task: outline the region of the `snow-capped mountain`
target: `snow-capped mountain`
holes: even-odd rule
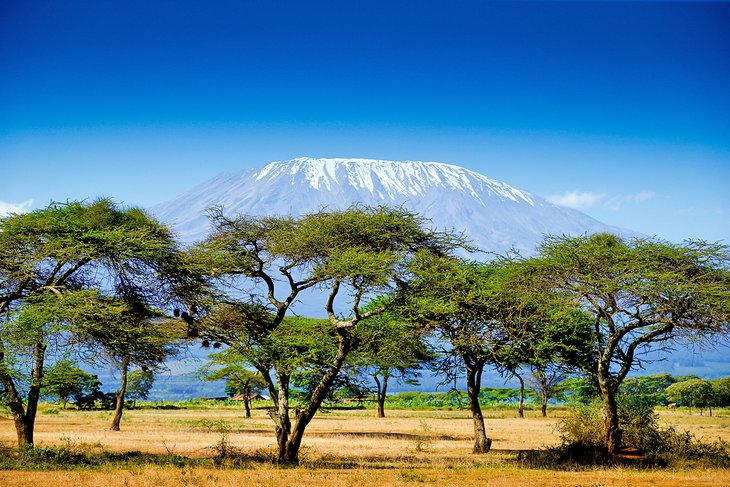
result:
[[[545,235],[579,234],[602,232],[631,234],[624,230],[604,224],[578,211],[554,205],[533,194],[458,166],[434,162],[398,161],[334,158],[299,158],[291,160],[272,162],[259,169],[220,175],[186,192],[174,199],[156,206],[151,210],[159,219],[173,225],[183,240],[190,242],[204,238],[209,229],[206,210],[214,206],[222,206],[227,214],[244,213],[255,215],[299,215],[324,208],[343,209],[354,203],[370,205],[401,205],[430,219],[433,228],[461,231],[478,247],[486,251],[503,252],[513,248],[527,255],[531,254]]]

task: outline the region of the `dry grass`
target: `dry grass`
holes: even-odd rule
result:
[[[0,485],[45,487],[58,485],[99,487],[116,486],[162,487],[167,486],[268,486],[272,487],[291,486],[306,486],[329,487],[376,485],[403,486],[422,485],[509,486],[541,485],[541,487],[556,486],[655,486],[672,487],[729,485],[730,473],[722,471],[692,471],[688,472],[640,471],[616,469],[575,472],[563,472],[510,468],[430,468],[356,469],[343,470],[325,469],[277,469],[268,467],[246,470],[180,469],[146,468],[132,471],[98,472],[79,471],[69,472],[0,472]]]
[[[173,453],[194,457],[211,456],[210,447],[220,439],[222,426],[229,432],[228,439],[233,447],[246,451],[274,448],[273,423],[263,410],[254,410],[252,418],[244,418],[239,408],[218,408],[197,410],[137,410],[125,412],[121,432],[108,431],[109,412],[68,411],[53,415],[38,414],[36,430],[36,443],[48,446],[69,444],[95,445],[110,451],[138,450],[151,453]],[[307,429],[304,442],[305,451],[322,456],[342,455],[344,444],[349,457],[393,457],[417,455],[430,457],[468,455],[472,444],[473,425],[469,413],[464,411],[389,411],[387,418],[377,418],[371,410],[347,410],[318,414]],[[556,419],[531,417],[521,421],[513,412],[486,413],[486,423],[495,450],[537,449],[557,442],[555,431]],[[13,444],[15,433],[11,422],[0,422],[0,444]]]
[[[722,470],[644,471],[618,468],[577,472],[553,471],[521,468],[508,460],[516,458],[514,450],[533,450],[558,443],[555,417],[542,418],[532,414],[521,420],[511,411],[485,412],[489,436],[493,438],[493,452],[485,456],[471,455],[472,423],[468,413],[461,411],[389,411],[387,418],[379,419],[372,410],[337,411],[318,414],[306,432],[302,452],[303,466],[295,469],[278,468],[264,462],[249,463],[246,470],[160,467],[136,467],[121,471],[108,467],[91,471],[0,472],[0,485],[95,485],[163,486],[168,485],[288,485],[344,486],[349,485],[521,485],[536,483],[542,486],[563,485],[586,486],[619,485],[730,485],[730,472]],[[124,452],[172,453],[189,457],[210,457],[225,431],[231,446],[246,454],[274,449],[273,424],[263,410],[255,410],[252,418],[244,418],[240,408],[222,407],[213,409],[181,410],[136,410],[125,413],[121,432],[107,431],[111,414],[104,412],[63,411],[58,414],[40,414],[37,421],[36,442],[45,446],[69,445],[75,448]],[[730,412],[724,411],[711,418],[674,411],[660,411],[662,421],[689,430],[703,438],[730,440]],[[0,420],[0,443],[10,447],[16,440],[12,421]]]

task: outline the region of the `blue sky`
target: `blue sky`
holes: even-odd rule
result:
[[[581,210],[605,222],[676,241],[688,238],[730,241],[730,3],[633,2],[337,1],[124,1],[2,1],[0,9],[0,211],[33,208],[60,201],[107,195],[125,203],[149,206],[171,198],[210,177],[297,156],[432,160],[457,164]]]

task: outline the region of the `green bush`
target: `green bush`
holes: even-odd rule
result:
[[[599,403],[595,402],[588,404],[578,404],[572,407],[569,414],[560,421],[559,426],[559,430],[561,434],[561,438],[564,444],[571,444],[580,445],[591,448],[601,448],[605,441],[605,427],[603,421],[603,416],[602,409]]]
[[[623,447],[635,449],[642,453],[645,461],[655,465],[676,465],[687,464],[730,468],[730,444],[722,440],[711,442],[701,441],[689,432],[679,432],[673,427],[663,428],[659,426],[657,414],[654,410],[651,398],[639,395],[621,395],[618,399],[619,424],[623,432]],[[594,402],[588,405],[576,405],[559,425],[563,445],[553,451],[561,462],[588,463],[611,463],[617,459],[605,454],[605,427],[602,402]]]

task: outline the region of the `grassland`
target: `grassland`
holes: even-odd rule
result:
[[[387,485],[514,485],[538,484],[542,486],[675,485],[730,485],[730,471],[721,469],[690,469],[593,468],[566,470],[528,468],[520,462],[520,452],[539,449],[559,443],[556,427],[561,411],[554,411],[552,417],[542,418],[530,410],[525,419],[519,419],[513,411],[486,410],[486,425],[494,442],[489,455],[477,456],[470,453],[472,425],[469,415],[463,411],[388,411],[388,417],[379,419],[372,410],[334,410],[318,414],[305,435],[301,466],[294,468],[277,467],[271,454],[275,444],[272,423],[263,409],[255,409],[252,418],[245,418],[239,406],[215,406],[195,409],[139,409],[125,412],[121,432],[107,431],[111,413],[96,411],[61,411],[45,407],[37,419],[36,442],[43,447],[64,447],[69,451],[94,453],[147,455],[159,461],[106,462],[99,465],[16,471],[0,471],[0,485],[48,486],[105,485],[153,486],[180,485],[314,486]],[[660,412],[663,422],[691,431],[701,438],[730,440],[730,411],[720,410],[712,417],[675,410]],[[8,448],[14,445],[15,435],[12,421],[0,418],[0,444]],[[237,462],[217,462],[222,452]]]

